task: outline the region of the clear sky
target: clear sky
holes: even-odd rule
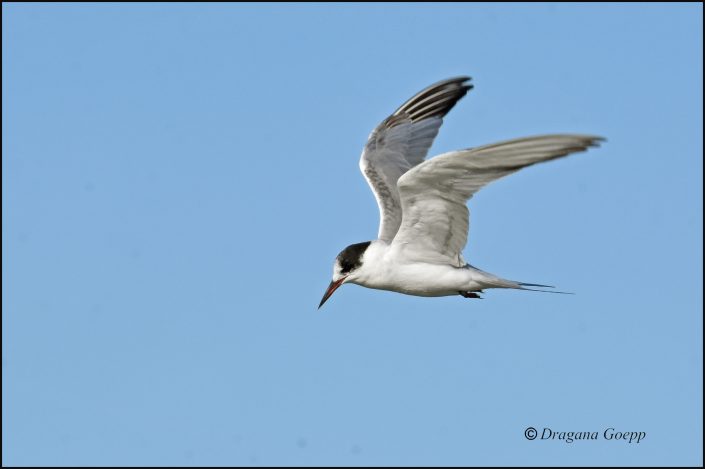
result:
[[[2,4],[2,30],[2,452],[4,465],[562,465],[703,465],[702,205],[703,44],[701,4],[431,5]],[[378,207],[358,169],[358,157],[370,130],[413,93],[436,81],[465,73],[476,86],[449,115],[430,154],[534,134],[569,132],[599,134],[609,139],[600,149],[531,168],[490,185],[471,201],[471,230],[465,256],[473,265],[511,279],[557,285],[575,296],[494,290],[480,300],[414,297],[346,285],[319,312],[316,308],[330,279],[334,257],[344,246],[376,237]],[[598,441],[540,440],[545,427],[555,432],[600,432]],[[648,434],[639,444],[603,439],[607,428]],[[530,425],[540,432],[535,442],[523,436]]]

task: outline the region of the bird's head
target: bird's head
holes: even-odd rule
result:
[[[337,256],[334,263],[332,280],[327,289],[319,305],[319,309],[342,284],[350,281],[355,280],[355,276],[358,270],[362,265],[362,259],[365,252],[371,243],[369,240],[368,242],[359,243],[348,246],[342,251]]]

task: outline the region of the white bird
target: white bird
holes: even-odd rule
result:
[[[525,287],[554,287],[507,280],[473,267],[464,260],[462,252],[468,238],[469,214],[466,202],[483,187],[493,181],[533,164],[555,159],[596,146],[603,138],[595,136],[571,134],[527,137],[443,154],[426,161],[424,159],[442,123],[442,119],[472,87],[469,77],[456,77],[436,83],[416,94],[376,127],[370,135],[361,156],[360,167],[377,200],[381,219],[377,240],[350,245],[340,252],[335,261],[332,280],[319,305],[319,309],[342,284],[351,283],[370,288],[428,297],[460,295],[466,298],[480,298],[479,293],[490,288],[530,289]]]

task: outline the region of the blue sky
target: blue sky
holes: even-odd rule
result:
[[[702,4],[434,5],[118,5],[2,4],[3,465],[561,465],[703,465],[702,218]],[[474,265],[507,278],[556,285],[576,296],[490,290],[482,301],[454,297],[427,299],[345,285],[319,312],[316,308],[330,277],[334,257],[344,246],[376,237],[377,206],[357,168],[359,154],[370,130],[412,94],[439,79],[466,74],[472,76],[476,87],[449,115],[430,154],[534,134],[576,132],[603,135],[609,140],[602,148],[526,170],[487,187],[471,201],[471,229],[465,257]],[[523,431],[530,426],[558,431],[644,431],[648,436],[639,444],[610,441],[527,441]]]

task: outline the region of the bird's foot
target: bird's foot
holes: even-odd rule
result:
[[[471,298],[482,299],[481,295],[480,297],[478,293],[479,292],[467,292],[459,291],[458,293],[465,298]]]

